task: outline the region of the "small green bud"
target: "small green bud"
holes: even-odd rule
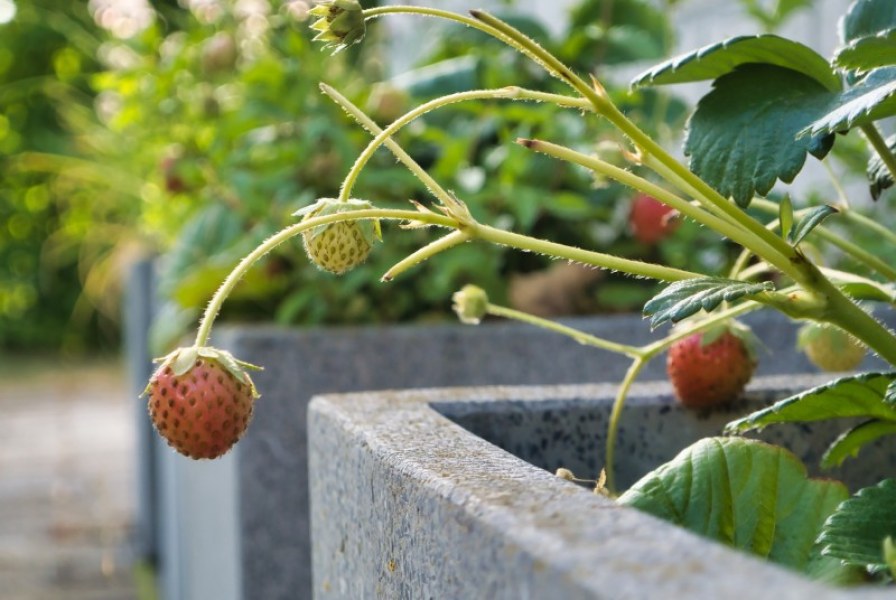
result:
[[[334,53],[360,41],[364,38],[366,31],[366,25],[362,7],[357,0],[327,0],[311,8],[309,14],[320,18],[311,25],[312,29],[319,31],[313,40],[326,42],[326,46],[335,48]]]
[[[487,311],[488,299],[486,292],[477,286],[468,284],[459,291],[454,293],[452,298],[453,302],[453,308],[462,322],[468,324],[478,324],[485,315]]]

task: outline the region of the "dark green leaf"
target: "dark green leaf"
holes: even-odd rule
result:
[[[707,537],[753,553],[777,563],[807,571],[817,561],[820,549],[815,540],[826,518],[849,495],[844,485],[834,481],[809,479],[801,462],[787,450],[758,441],[741,438],[709,438],[700,441],[683,451],[674,459],[645,476],[619,498],[619,503],[639,509],[682,526]]]
[[[702,310],[709,312],[713,310],[724,301],[729,302],[740,299],[744,299],[775,289],[770,281],[755,283],[728,279],[707,277],[691,279],[675,282],[668,286],[644,305],[644,314],[651,317],[651,328],[668,321],[675,323]]]
[[[637,76],[632,82],[633,87],[679,83],[716,79],[733,71],[738,66],[749,63],[772,65],[798,72],[814,80],[830,91],[841,90],[841,81],[834,72],[827,60],[803,44],[771,34],[766,35],[740,36],[707,46],[667,61]]]
[[[747,207],[755,194],[766,195],[778,179],[790,183],[802,168],[808,151],[820,159],[827,153],[833,143],[833,136],[820,136],[794,141],[796,134],[811,124],[830,102],[832,94],[814,80],[795,71],[774,66],[750,64],[740,66],[735,71],[716,80],[713,90],[702,98],[690,120],[685,145],[685,154],[690,155],[690,168],[725,196],[734,198],[740,206]]]
[[[835,96],[827,106],[825,114],[798,132],[798,136],[814,135],[844,131],[859,126],[896,114],[896,67],[884,67],[870,72],[863,80],[853,87]]]
[[[866,418],[875,418],[890,421],[896,421],[896,408],[883,400],[889,384],[896,379],[896,373],[864,373],[856,376],[847,376],[782,400],[767,408],[755,412],[741,419],[729,423],[726,427],[726,432],[735,433],[755,429],[760,429],[770,424],[811,421],[853,417]]]
[[[836,558],[847,564],[867,569],[871,573],[885,572],[888,568],[884,559],[883,544],[885,537],[896,537],[896,479],[887,479],[875,486],[862,489],[854,496],[845,501],[837,508],[824,525],[818,541],[824,555]]]
[[[824,220],[831,215],[839,212],[837,208],[827,205],[823,205],[814,208],[807,213],[799,222],[793,230],[791,230],[788,236],[788,241],[794,246],[798,244],[817,226]]]
[[[847,44],[859,38],[875,35],[881,31],[892,28],[896,28],[896,4],[891,0],[857,0],[851,4],[847,13],[840,22],[840,35],[842,44]]]
[[[831,468],[839,466],[849,457],[855,458],[862,447],[886,435],[896,434],[896,422],[880,420],[870,420],[851,428],[839,436],[828,448],[822,458],[821,463],[822,468]]]
[[[842,69],[860,72],[866,72],[878,67],[896,64],[896,28],[882,31],[876,35],[855,39],[848,45],[838,50],[834,60],[834,65]]]
[[[881,158],[879,154],[874,153],[868,163],[867,170],[867,174],[870,184],[870,192],[873,199],[877,200],[883,191],[893,186],[894,182],[893,175]],[[896,135],[886,138],[886,144],[892,153],[896,153]]]

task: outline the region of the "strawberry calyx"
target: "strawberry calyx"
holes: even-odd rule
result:
[[[301,217],[307,219],[354,211],[371,209],[375,207],[368,201],[357,199],[350,199],[343,201],[332,198],[320,198],[314,203],[294,212],[293,216]],[[352,224],[357,227],[363,236],[365,241],[372,246],[376,241],[382,241],[382,233],[379,219],[360,219],[352,221]],[[305,232],[306,237],[313,239],[321,235],[335,223],[316,226]]]
[[[166,368],[170,368],[174,375],[179,377],[189,372],[197,363],[201,359],[206,359],[218,364],[235,377],[237,381],[249,387],[253,398],[261,397],[247,371],[248,370],[263,370],[263,368],[241,360],[237,359],[228,351],[208,346],[190,346],[177,348],[166,356],[154,359],[154,363],[159,363],[156,374],[163,372]],[[154,375],[144,390],[143,395],[148,394],[153,380],[157,377]]]
[[[762,343],[749,326],[739,321],[732,319],[718,324],[703,331],[700,341],[700,346],[705,347],[710,345],[717,341],[727,333],[735,337],[741,341],[749,358],[755,362],[757,359],[757,348],[763,345]],[[694,325],[695,321],[688,322],[691,327]]]

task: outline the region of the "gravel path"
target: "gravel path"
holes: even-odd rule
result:
[[[62,369],[52,373],[32,368],[18,371],[6,364],[0,373],[0,600],[124,600],[136,597],[133,564],[129,547],[134,511],[134,432],[132,403],[123,370],[114,364]]]

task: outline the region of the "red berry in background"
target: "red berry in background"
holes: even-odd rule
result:
[[[228,352],[208,347],[178,348],[162,360],[161,364],[151,378],[144,392],[151,419],[159,434],[180,453],[194,459],[215,459],[227,452],[245,432],[252,417],[254,401],[259,396],[245,368],[255,368],[234,358]]]
[[[691,335],[675,343],[670,347],[667,358],[667,373],[680,403],[688,408],[709,408],[732,400],[740,395],[755,371],[756,363],[748,338],[750,334],[739,327],[723,327]]]
[[[645,194],[638,194],[633,200],[629,220],[630,229],[634,238],[644,244],[653,245],[670,235],[678,226],[678,222],[675,217],[677,211],[650,196]]]
[[[162,172],[165,190],[172,194],[182,193],[188,188],[183,177],[179,172],[178,163],[178,158],[173,156],[169,156],[162,159],[160,166]]]

